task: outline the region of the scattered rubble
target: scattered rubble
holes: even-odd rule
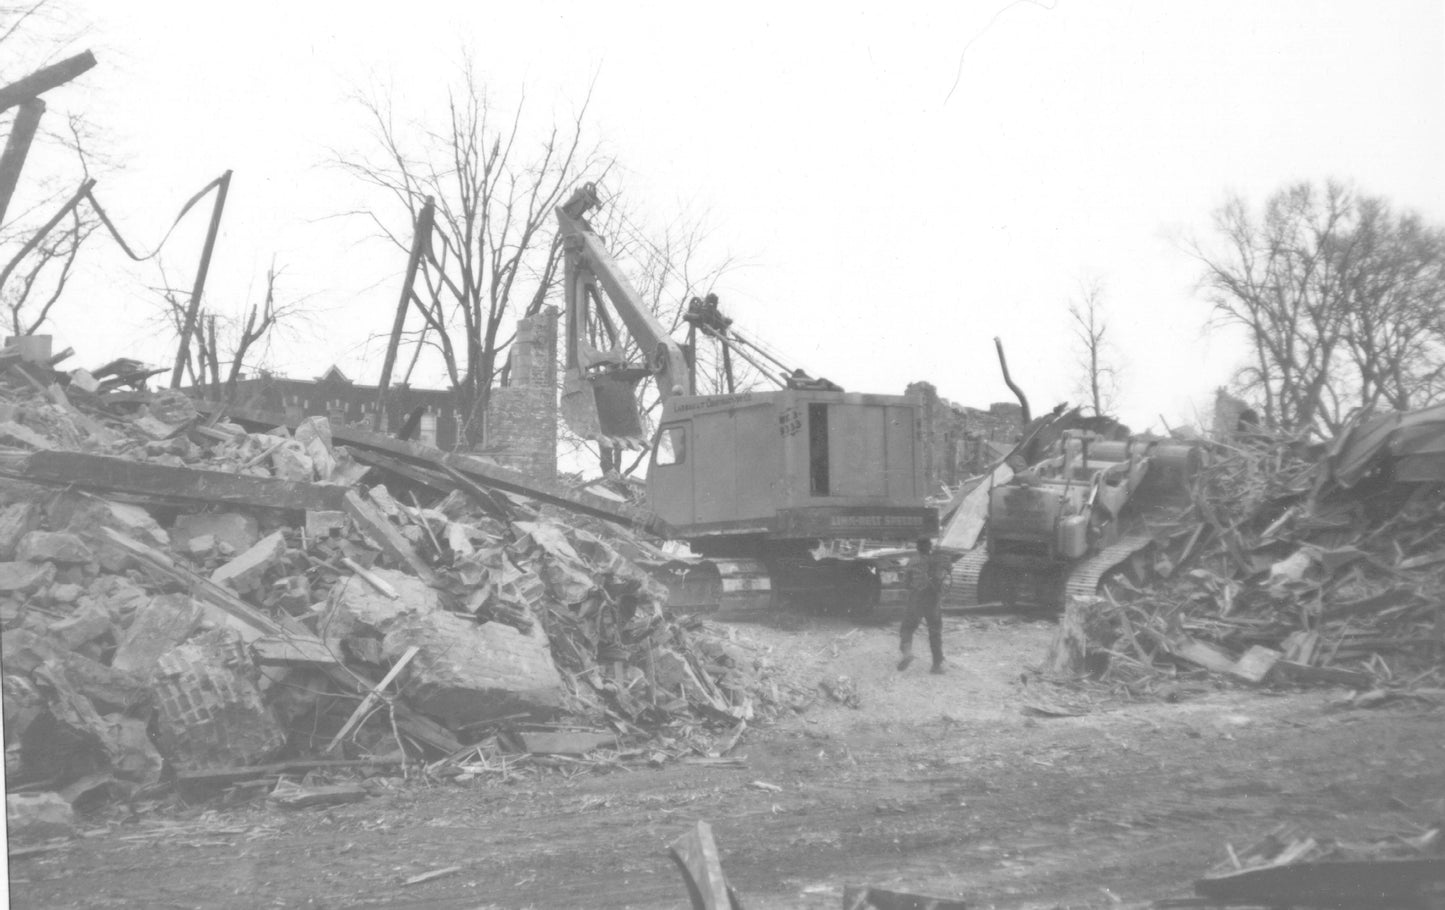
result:
[[[1343,685],[1363,690],[1427,684],[1445,680],[1445,490],[1445,452],[1426,451],[1445,436],[1445,410],[1434,408],[1413,414],[1361,419],[1322,452],[1293,439],[1257,434],[1214,445],[1212,464],[1195,480],[1191,507],[1170,527],[1154,529],[1159,540],[1152,573],[1111,583],[1101,598],[1077,598],[1068,605],[1046,665],[1056,674],[1085,673],[1139,695],[1154,691],[1172,675],[1201,669],[1245,682]]]
[[[608,767],[718,754],[715,737],[733,747],[746,724],[792,707],[795,689],[777,684],[767,663],[714,627],[669,613],[665,589],[638,565],[667,559],[632,528],[630,507],[581,491],[537,485],[471,456],[450,454],[310,418],[295,420],[198,406],[181,393],[146,391],[143,370],[128,383],[34,362],[0,373],[0,591],[8,781],[27,792],[10,814],[49,820],[47,805],[161,794],[170,786],[217,787],[255,779],[283,782],[269,796],[278,805],[297,807],[360,797],[344,784],[290,777],[382,768],[453,778],[566,763]]]

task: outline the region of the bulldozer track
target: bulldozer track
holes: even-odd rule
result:
[[[1154,543],[1154,539],[1146,535],[1136,535],[1123,538],[1116,543],[1082,562],[1070,572],[1065,587],[1065,598],[1098,595],[1099,586],[1108,572],[1132,556]]]
[[[983,566],[989,561],[986,547],[980,546],[968,552],[953,565],[942,602],[945,607],[971,607],[979,605],[979,591],[978,584],[981,577]]]

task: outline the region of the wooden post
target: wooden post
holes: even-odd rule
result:
[[[406,314],[412,299],[415,276],[430,239],[434,220],[434,198],[428,195],[418,216],[402,289],[378,385],[378,398],[377,405],[378,421],[375,429],[380,432],[382,416],[385,412],[385,401],[397,355]]]
[[[228,169],[217,181],[218,189],[191,296],[183,325],[170,385],[174,389],[179,388],[184,367],[188,358],[190,339],[194,329],[224,206],[232,173]]]
[[[4,224],[4,218],[10,201],[17,184],[40,120],[46,108],[45,103],[37,98],[31,98],[21,103],[13,123],[4,151],[0,156],[0,224]]]

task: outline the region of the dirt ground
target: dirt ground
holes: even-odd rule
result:
[[[823,698],[801,714],[747,734],[734,754],[746,757],[744,768],[679,764],[610,773],[560,773],[431,785],[378,778],[370,800],[334,808],[285,812],[258,800],[237,807],[90,819],[84,836],[51,851],[10,860],[11,899],[15,907],[158,907],[673,908],[687,906],[681,879],[664,850],[699,818],[712,823],[727,875],[749,908],[839,908],[845,883],[965,898],[977,908],[1111,908],[1191,895],[1190,882],[1226,856],[1226,842],[1240,849],[1287,822],[1313,835],[1365,841],[1445,817],[1445,712],[1410,706],[1340,711],[1329,704],[1340,692],[1260,693],[1198,680],[1179,687],[1180,702],[1122,703],[1047,690],[1089,712],[1079,717],[1038,717],[1022,711],[1041,688],[1021,676],[1042,658],[1052,629],[1048,622],[993,615],[957,615],[944,620],[951,669],[942,677],[928,675],[926,657],[902,675],[895,670],[896,629],[788,614],[725,625],[802,680],[850,676],[862,700],[856,710]],[[411,886],[407,879],[450,866],[461,869]]]

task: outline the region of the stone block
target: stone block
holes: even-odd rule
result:
[[[203,560],[215,550],[217,543],[215,537],[209,534],[202,534],[190,538],[184,542],[183,547],[185,554],[193,559]]]
[[[307,537],[314,539],[325,538],[337,534],[344,533],[347,521],[345,512],[339,511],[322,510],[324,511],[307,511],[306,516],[306,522],[305,526]]]
[[[258,686],[259,675],[246,654],[241,638],[229,630],[219,629],[199,635],[160,656],[154,679],[159,709],[158,725],[162,751],[180,771],[195,771],[262,763],[272,757],[285,743],[284,730],[262,699]]]
[[[124,625],[137,610],[149,602],[151,596],[126,577],[114,575],[101,575],[88,585],[88,593],[105,607],[115,622]]]
[[[421,650],[404,671],[401,687],[410,706],[455,728],[519,712],[541,719],[556,715],[565,706],[567,695],[539,623],[527,635],[508,625],[492,622],[479,625],[454,613],[438,612],[405,615],[392,623],[383,637],[383,654],[393,661],[413,645]]]
[[[299,422],[292,434],[293,438],[304,446],[309,446],[313,441],[318,442],[329,452],[333,446],[333,436],[330,421],[324,416],[312,416],[304,419]]]
[[[155,669],[161,655],[182,643],[200,626],[203,616],[203,609],[188,596],[183,594],[171,594],[153,597],[142,607],[136,611],[131,623],[121,640],[112,659],[112,668],[148,675]]]
[[[0,592],[6,593],[29,594],[49,585],[55,579],[56,567],[52,564],[44,563],[23,562],[0,562]]]
[[[164,548],[170,545],[169,536],[144,508],[134,504],[113,502],[81,492],[68,492],[54,499],[47,509],[51,528],[64,528],[77,535],[89,545],[101,567],[109,572],[120,573],[134,566],[134,559],[103,536],[101,528],[110,528],[149,546]]]
[[[149,722],[148,718],[133,717],[120,714],[109,714],[101,717],[101,725],[97,731],[109,756],[111,772],[120,779],[142,783],[154,783],[160,779],[164,766],[164,760],[152,741],[148,732]]]
[[[72,604],[78,601],[85,592],[85,588],[78,584],[72,583],[57,582],[51,586],[46,596],[52,604],[65,605]]]
[[[44,562],[48,561],[64,564],[83,564],[94,560],[94,553],[78,535],[66,532],[32,531],[22,537],[17,546],[16,553],[18,559],[33,562]]]
[[[58,794],[52,792],[6,794],[8,835],[18,841],[46,839],[74,835],[74,813],[69,803]]]
[[[271,453],[271,462],[275,476],[282,479],[295,481],[310,482],[314,476],[314,464],[302,443],[293,439],[286,441]]]
[[[238,553],[243,552],[255,544],[260,538],[259,525],[253,516],[239,512],[210,512],[178,516],[170,534],[185,547],[187,541],[199,537],[210,536],[214,541],[227,543]]]
[[[361,578],[353,576],[342,582],[332,597],[334,605],[323,624],[327,637],[341,639],[362,635],[379,635],[402,617],[413,614],[430,614],[441,609],[438,592],[414,576],[390,569],[373,569],[372,573],[396,591],[399,596],[394,600],[377,590]]]
[[[41,697],[33,684],[23,676],[7,672],[0,681],[0,693],[3,693],[3,716],[4,742],[17,745],[21,740],[25,731],[44,709]]]
[[[285,550],[285,541],[282,532],[278,531],[266,537],[213,572],[210,579],[216,583],[226,585],[243,594],[256,590],[262,586],[266,573],[279,562]]]
[[[108,611],[92,599],[87,598],[71,615],[50,624],[49,629],[50,635],[67,649],[76,650],[86,643],[102,637],[112,632],[112,621]]]
[[[0,510],[0,560],[10,560],[15,558],[16,549],[20,541],[26,534],[35,529],[39,519],[39,510],[35,503],[31,501],[12,503]]]

